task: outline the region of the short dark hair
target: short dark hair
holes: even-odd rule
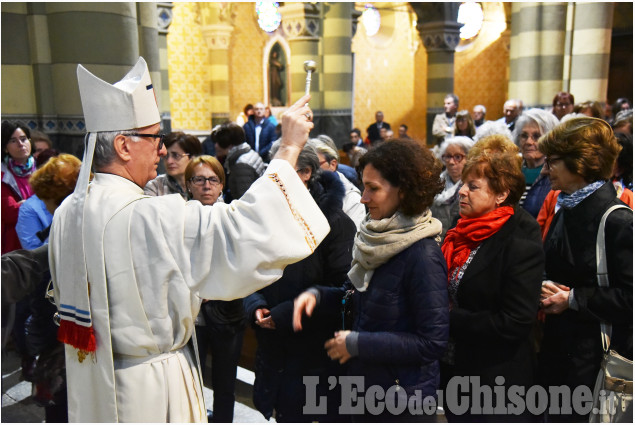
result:
[[[29,139],[31,139],[31,133],[29,127],[21,123],[15,122],[3,121],[1,127],[1,138],[2,160],[8,155],[7,148],[9,141],[16,129],[20,128],[24,132],[26,136],[29,140],[31,147],[31,155],[33,151],[33,142]]]
[[[242,144],[246,138],[245,133],[242,127],[236,123],[227,121],[219,126],[212,132],[211,137],[213,142],[218,144],[221,148],[226,149],[232,146],[237,146]]]
[[[400,127],[405,127],[403,128],[407,131],[408,130],[408,126],[405,124],[401,124]]]
[[[570,105],[575,105],[574,97],[571,93],[565,92],[558,92],[554,97],[552,102],[552,106],[555,107],[557,103],[560,99],[566,99],[572,104]]]
[[[170,148],[173,144],[177,143],[182,150],[186,153],[190,155],[190,160],[194,157],[202,154],[202,145],[199,139],[192,135],[186,134],[182,132],[172,132],[166,136],[164,141],[166,148]]]
[[[350,136],[350,133],[357,133],[360,138],[361,138],[361,130],[358,128],[353,128],[349,133]]]
[[[383,178],[399,189],[404,195],[400,203],[399,209],[404,215],[411,216],[421,214],[430,207],[436,195],[442,191],[444,184],[439,177],[443,167],[441,163],[434,156],[430,150],[426,148],[420,143],[413,140],[390,139],[361,156],[357,170],[359,175],[363,177],[363,170],[367,165],[371,165],[380,172]]]
[[[575,117],[564,122],[542,137],[538,145],[538,149],[547,156],[557,155],[563,160],[566,167],[569,171],[582,177],[586,182],[590,183],[600,180],[606,180],[611,177],[614,163],[621,149],[609,124],[605,120],[589,117]]]
[[[451,98],[453,99],[453,101],[457,108],[458,108],[459,104],[459,98],[456,94],[452,93],[448,93],[444,98],[444,99]]]

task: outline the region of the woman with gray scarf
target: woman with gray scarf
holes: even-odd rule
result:
[[[419,401],[429,396],[434,400],[439,383],[439,360],[445,349],[448,337],[447,269],[439,246],[441,223],[431,215],[429,208],[435,196],[443,188],[440,179],[441,166],[430,151],[414,141],[390,140],[363,156],[358,167],[364,184],[364,192],[361,200],[370,210],[361,225],[354,242],[352,266],[345,285],[339,288],[313,287],[295,299],[293,324],[296,331],[316,320],[323,320],[324,316],[341,315],[343,329],[325,343],[328,356],[341,364],[348,363],[347,375],[364,378],[364,388],[376,385],[387,391],[397,391],[398,403],[403,409],[350,411],[353,421],[382,422],[436,421],[435,409],[417,411],[402,404],[416,394]]]

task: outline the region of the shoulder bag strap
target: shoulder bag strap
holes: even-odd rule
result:
[[[604,214],[599,225],[596,244],[596,257],[597,273],[598,287],[609,287],[607,263],[605,244],[605,222],[612,211],[621,208],[631,209],[624,205],[614,205],[607,210]],[[609,351],[610,345],[610,340],[612,332],[612,327],[610,323],[603,321],[600,324],[603,348],[605,353]]]

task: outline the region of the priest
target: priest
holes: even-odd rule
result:
[[[161,157],[166,156],[157,103],[146,62],[142,57],[122,80],[111,85],[78,65],[77,74],[87,133],[83,164],[75,191],[56,211],[50,233],[49,260],[61,322],[58,337],[65,343],[69,418],[73,422],[207,422],[196,352],[189,343],[202,298],[228,300],[246,296],[280,278],[285,266],[309,256],[329,231],[329,225],[295,171],[295,162],[313,127],[307,95],[303,97],[282,116],[283,135],[280,149],[266,170],[239,201],[211,206],[185,201],[178,195],[145,197],[142,188],[157,175],[156,168]],[[95,173],[89,185],[90,164]]]

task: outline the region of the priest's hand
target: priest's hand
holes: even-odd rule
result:
[[[279,148],[273,159],[281,159],[286,160],[295,168],[298,156],[308,139],[309,133],[314,127],[312,120],[312,112],[308,105],[310,99],[310,95],[306,95],[302,97],[282,115],[282,136]]]

